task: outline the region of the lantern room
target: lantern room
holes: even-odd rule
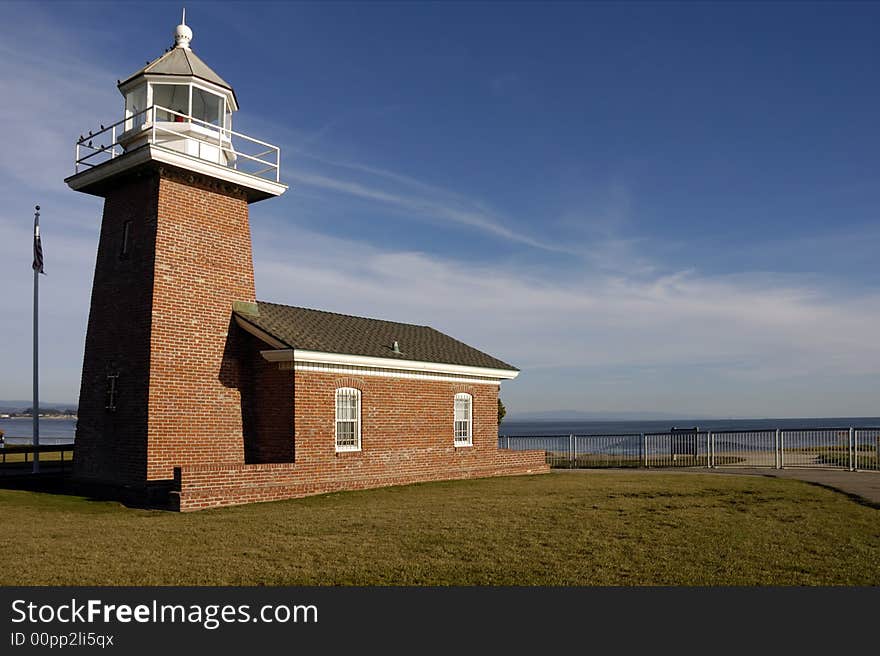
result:
[[[194,32],[185,23],[185,13],[183,22],[175,28],[175,44],[164,54],[117,85],[125,100],[125,124],[119,141],[126,150],[138,147],[146,141],[141,133],[146,126],[155,124],[156,142],[186,154],[222,164],[228,164],[236,160],[231,141],[232,114],[238,107],[233,89],[195,54],[190,46]]]
[[[81,136],[76,143],[75,175],[66,180],[76,190],[102,195],[104,180],[123,169],[148,161],[157,161],[213,176],[250,190],[248,195],[253,201],[279,195],[287,189],[280,182],[280,148],[233,131],[233,114],[240,108],[233,88],[194,53],[191,47],[194,32],[186,23],[185,14],[174,32],[174,44],[159,57],[116,85],[124,99],[124,114],[121,120]]]

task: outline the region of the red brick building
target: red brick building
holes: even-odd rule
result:
[[[73,189],[105,198],[87,331],[76,440],[75,475],[80,480],[112,486],[124,495],[186,510],[412,482],[547,471],[542,452],[508,452],[497,447],[497,401],[500,382],[518,375],[516,368],[428,327],[362,318],[256,301],[249,221],[249,204],[283,194],[278,148],[232,131],[232,117],[239,105],[233,89],[188,47],[193,33],[183,24],[176,29],[175,47],[118,85],[126,101],[123,121],[78,139],[76,173],[65,181]]]

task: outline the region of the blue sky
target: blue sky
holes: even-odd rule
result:
[[[278,302],[431,325],[523,368],[519,379],[503,385],[502,394],[512,413],[553,410],[666,412],[721,416],[879,415],[880,347],[879,185],[878,3],[717,3],[355,3],[187,3],[194,50],[235,87],[241,106],[235,129],[282,146],[286,195],[251,207],[258,298]],[[59,401],[76,399],[102,201],[67,190],[62,179],[72,173],[73,141],[81,132],[118,119],[124,105],[114,85],[170,46],[181,6],[162,3],[0,3],[0,92],[6,143],[0,154],[0,277],[3,297],[0,398],[26,398],[30,395],[31,225],[33,204],[42,204],[47,277],[42,278],[42,398]]]

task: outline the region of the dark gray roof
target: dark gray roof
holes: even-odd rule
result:
[[[173,47],[173,48],[138,71],[119,84],[121,86],[133,79],[145,74],[162,75],[193,76],[207,81],[232,91],[232,87],[216,73],[190,49],[181,47]]]
[[[463,343],[430,327],[352,316],[317,310],[257,301],[258,314],[236,311],[238,317],[272,336],[290,348],[322,352],[375,357],[510,370],[517,368]],[[393,352],[394,341],[399,342],[400,354]]]

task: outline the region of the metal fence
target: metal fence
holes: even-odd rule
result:
[[[880,471],[880,428],[847,428],[815,428],[707,431],[695,429],[653,433],[539,435],[499,437],[499,447],[514,450],[544,450],[548,465],[557,468],[624,467],[717,467],[818,468],[857,471]]]
[[[0,477],[30,474],[33,470],[33,462],[35,454],[39,454],[41,473],[47,474],[52,473],[69,473],[72,468],[74,446],[71,442],[62,444],[36,446],[28,445],[6,444],[0,451]]]

